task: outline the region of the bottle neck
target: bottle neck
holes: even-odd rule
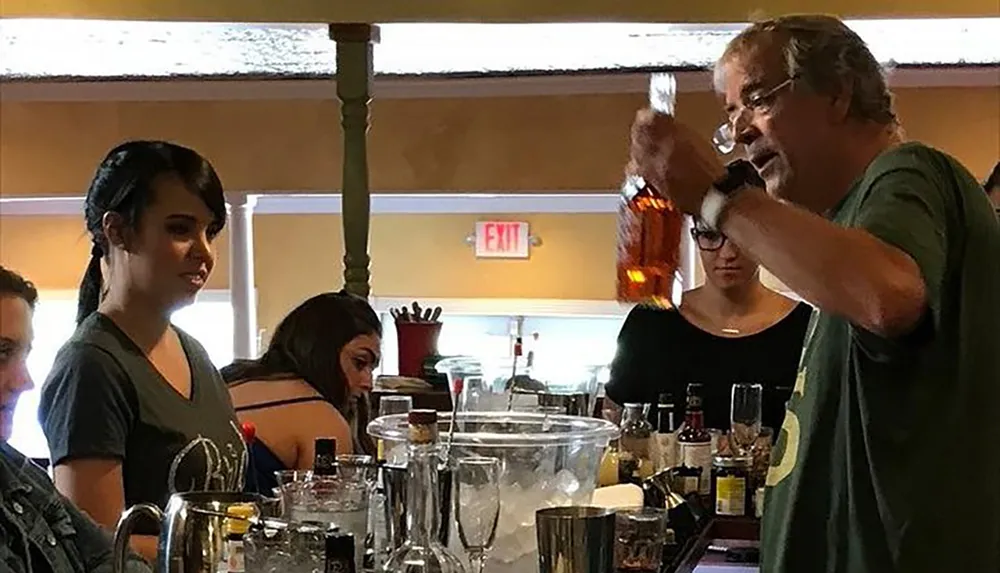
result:
[[[416,444],[412,443],[408,447],[409,459],[407,469],[407,494],[406,501],[407,523],[407,539],[410,543],[421,546],[428,546],[436,542],[439,528],[438,497],[438,469],[440,461],[438,450],[438,442]]]
[[[630,404],[625,406],[625,410],[623,416],[623,421],[628,422],[640,422],[643,418],[643,405],[634,405]]]
[[[658,410],[657,430],[661,433],[669,433],[675,431],[674,416],[674,405],[670,403],[661,403]]]
[[[687,409],[685,417],[685,425],[690,428],[697,430],[701,430],[704,426],[703,411],[699,408],[697,409]]]

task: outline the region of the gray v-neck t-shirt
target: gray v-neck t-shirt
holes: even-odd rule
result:
[[[39,417],[48,442],[53,467],[74,459],[95,458],[121,460],[126,508],[139,503],[151,503],[163,508],[172,493],[195,491],[243,491],[247,453],[226,386],[202,345],[175,326],[191,369],[191,396],[185,398],[168,383],[133,341],[106,316],[95,312],[79,326],[72,337],[60,350],[41,393]]]

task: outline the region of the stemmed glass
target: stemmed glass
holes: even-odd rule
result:
[[[732,386],[731,407],[731,440],[736,454],[745,455],[750,452],[761,432],[762,412],[762,386],[758,384],[737,383]]]
[[[501,470],[500,459],[489,457],[458,458],[455,473],[457,489],[455,513],[460,540],[469,557],[472,573],[483,573],[486,554],[492,547],[495,539],[500,509],[500,498],[499,485]]]

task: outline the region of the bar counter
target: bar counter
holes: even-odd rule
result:
[[[662,573],[759,573],[759,563],[742,563],[728,562],[722,552],[708,551],[709,546],[718,547],[758,547],[760,534],[760,521],[753,518],[712,518],[697,537],[692,540],[673,563],[666,566]]]

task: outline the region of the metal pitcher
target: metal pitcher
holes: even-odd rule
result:
[[[136,519],[143,517],[158,522],[160,529],[155,571],[162,573],[215,573],[222,558],[226,540],[223,525],[231,507],[251,505],[256,509],[256,515],[260,516],[263,499],[260,495],[238,492],[191,492],[172,495],[164,511],[151,504],[137,504],[124,512],[115,530],[113,551],[114,561],[113,573],[124,573],[129,541]]]

